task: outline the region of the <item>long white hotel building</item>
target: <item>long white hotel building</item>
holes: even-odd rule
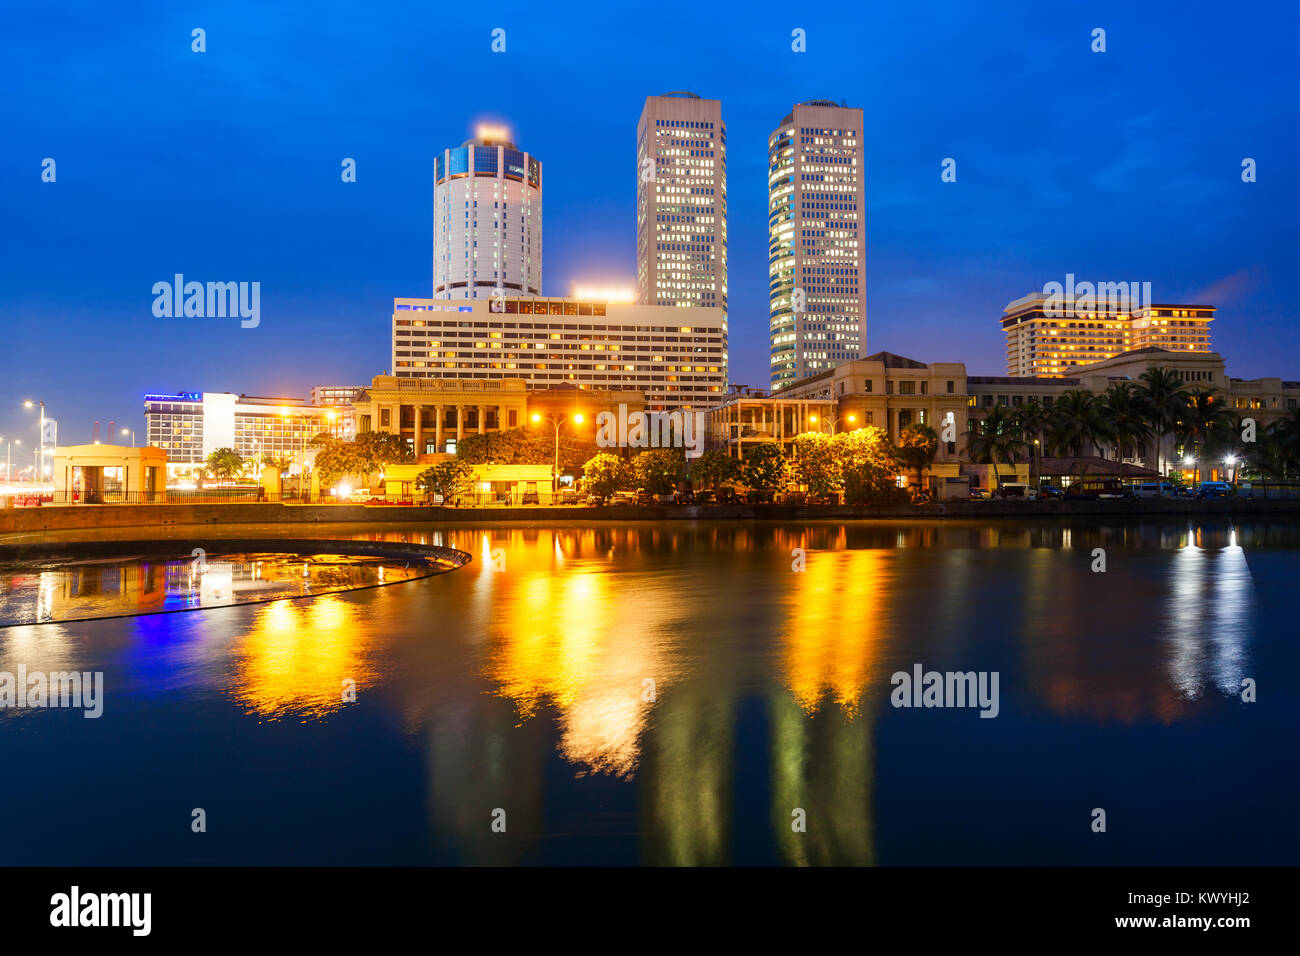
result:
[[[393,373],[397,378],[437,378],[463,381],[523,379],[529,388],[633,389],[644,394],[647,409],[702,408],[719,403],[727,386],[727,324],[724,310],[717,308],[621,304],[574,298],[513,297],[452,303],[437,299],[403,298],[394,299],[392,347]]]
[[[221,448],[232,448],[244,459],[265,455],[292,459],[307,451],[307,445],[318,433],[327,432],[343,438],[350,407],[343,405],[310,405],[300,398],[267,397],[208,392],[148,393],[144,397],[147,444],[167,451],[167,472],[169,476],[192,472],[214,451]]]
[[[840,106],[825,100],[796,104],[769,138],[769,285],[770,289],[771,389],[778,390],[866,354],[865,243],[865,174],[862,142],[863,110]]]
[[[703,99],[693,93],[677,92],[647,97],[637,128],[637,303],[649,305],[714,307],[727,312],[727,244],[726,131],[719,100]]]
[[[480,125],[476,137],[434,158],[433,298],[442,299],[490,298],[497,289],[504,295],[540,295],[542,279],[542,163],[535,157],[515,147],[505,129]]]

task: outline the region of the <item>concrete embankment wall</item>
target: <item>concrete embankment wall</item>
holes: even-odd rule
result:
[[[267,503],[51,506],[0,510],[0,534],[117,528],[163,529],[175,525],[265,524],[307,526],[330,523],[418,523],[479,522],[544,523],[556,521],[595,521],[729,519],[786,520],[1021,518],[1036,520],[1046,517],[1102,515],[1138,517],[1142,516],[1209,515],[1245,517],[1264,514],[1300,514],[1300,499],[1282,500],[1119,500],[1035,502],[1014,501],[960,501],[937,504],[862,506],[733,505],[714,506],[678,505],[647,507],[628,506],[586,507],[579,506],[454,508],[349,505],[290,505]]]

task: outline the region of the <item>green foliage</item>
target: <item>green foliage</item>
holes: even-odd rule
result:
[[[331,486],[344,477],[365,478],[379,471],[388,464],[413,462],[415,457],[407,445],[395,435],[385,432],[367,432],[357,436],[353,441],[332,438],[324,432],[316,436],[308,444],[317,450],[313,467],[317,470],[322,486]]]
[[[711,488],[738,480],[742,463],[722,449],[709,449],[690,463],[690,477],[696,488]]]
[[[786,459],[780,447],[774,443],[751,444],[745,451],[740,472],[741,480],[746,487],[761,493],[770,493],[783,485],[786,480]]]
[[[583,467],[583,488],[589,493],[595,495],[605,502],[613,492],[629,487],[632,478],[631,470],[627,462],[618,456],[610,453],[600,453],[588,460]]]
[[[639,487],[644,488],[651,494],[664,494],[673,491],[675,487],[684,481],[686,469],[685,455],[682,449],[659,448],[642,451],[632,459],[632,473]]]
[[[473,491],[474,471],[470,465],[458,459],[449,459],[430,466],[419,473],[415,480],[417,490],[429,494],[442,496],[444,503],[452,503],[463,497],[470,495]]]
[[[230,447],[217,448],[208,455],[205,461],[205,470],[214,477],[220,479],[228,479],[236,477],[241,473],[245,463],[243,458]]]
[[[788,470],[790,481],[807,488],[809,494],[820,497],[828,496],[837,492],[842,484],[840,453],[844,444],[824,433],[807,432],[795,436],[792,441]]]
[[[898,464],[895,451],[883,429],[871,425],[835,436],[834,440],[841,474],[841,482],[847,504],[889,500],[896,497],[899,490],[895,480]]]
[[[378,471],[388,464],[413,462],[416,458],[408,445],[396,435],[386,432],[367,432],[358,435],[352,443],[355,447],[366,473]]]
[[[895,450],[898,461],[903,468],[916,472],[918,487],[924,488],[924,473],[932,467],[938,451],[938,436],[928,424],[919,423],[906,426],[902,430]]]
[[[457,457],[470,464],[552,464],[555,457],[555,431],[550,423],[543,422],[531,427],[510,429],[502,431],[465,435],[457,444]],[[580,436],[566,423],[562,423],[559,432],[559,460],[561,472],[577,470],[600,450],[594,439]]]

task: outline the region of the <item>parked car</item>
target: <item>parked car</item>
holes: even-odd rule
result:
[[[1040,499],[1059,498],[1063,497],[1064,493],[1060,488],[1050,484],[1041,484],[1038,489],[1038,495]]]
[[[632,505],[638,503],[636,494],[628,491],[617,491],[611,497],[609,503],[613,505]]]
[[[1173,497],[1177,494],[1175,486],[1167,482],[1143,482],[1131,486],[1134,496],[1138,498]]]
[[[784,505],[802,505],[806,503],[807,499],[806,493],[799,491],[787,491],[779,494],[776,498],[776,503]]]
[[[561,488],[557,497],[557,503],[561,505],[577,505],[580,500],[579,492],[573,488]]]
[[[671,492],[667,493],[657,493],[651,496],[654,504],[661,505],[671,504],[675,503],[676,492]]]
[[[644,488],[636,489],[635,496],[635,504],[642,506],[648,506],[654,503],[654,496]]]
[[[696,496],[693,490],[688,488],[676,491],[673,495],[673,502],[677,504],[693,504],[696,500]]]
[[[535,505],[539,504],[539,497],[537,489],[530,489],[523,492],[521,500],[521,504],[526,505],[531,504]]]
[[[975,500],[986,500],[991,498],[992,496],[991,492],[985,489],[973,488],[969,490],[969,498]]]
[[[1219,481],[1202,481],[1197,488],[1197,497],[1202,499],[1213,498],[1223,498],[1232,497],[1233,493],[1232,485],[1227,482]]]
[[[1133,493],[1130,487],[1124,484],[1117,478],[1084,478],[1072,483],[1065,491],[1065,498],[1087,500],[1125,498],[1132,497]]]
[[[713,504],[716,500],[715,492],[711,490],[703,490],[695,492],[694,499],[696,504]]]
[[[829,493],[831,494],[816,496],[810,495],[807,499],[807,504],[818,505],[839,505],[839,493]]]
[[[737,498],[734,488],[728,486],[724,486],[717,489],[714,493],[714,498],[717,504],[725,504],[734,503]]]
[[[997,497],[1005,499],[1011,498],[1025,500],[1037,499],[1037,490],[1024,483],[1012,482],[1005,482],[1000,485],[995,493]]]

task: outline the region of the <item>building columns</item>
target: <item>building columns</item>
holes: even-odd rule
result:
[[[456,437],[458,442],[463,438],[464,430],[464,406],[458,403],[455,407],[457,416],[456,431]]]
[[[484,434],[485,426],[485,406],[481,405],[477,405],[477,433],[481,435]]]
[[[422,418],[423,406],[417,402],[414,406],[414,452],[417,457],[424,454],[422,424]]]
[[[436,451],[440,454],[443,450],[443,434],[445,407],[440,404],[435,406],[436,417],[435,430],[435,437]]]

